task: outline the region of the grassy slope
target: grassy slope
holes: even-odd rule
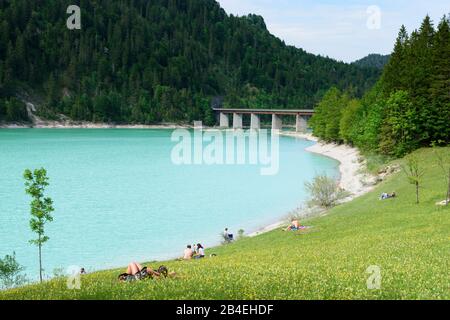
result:
[[[307,234],[288,233],[278,230],[253,238],[244,239],[233,244],[209,250],[219,256],[198,261],[165,263],[170,269],[178,272],[181,278],[126,284],[117,282],[116,277],[122,270],[111,270],[88,275],[82,278],[82,289],[78,291],[67,290],[65,280],[55,280],[39,285],[35,285],[0,293],[0,299],[315,299],[450,299],[450,208],[438,208],[434,203],[444,199],[445,183],[429,149],[416,152],[426,162],[427,172],[423,186],[420,205],[414,204],[414,188],[407,183],[405,176],[401,173],[384,182],[373,192],[330,211],[328,215],[306,222],[315,227]],[[382,290],[368,290],[366,286],[368,275],[365,271],[370,264],[382,267]],[[400,198],[379,202],[378,197],[382,191],[390,192],[395,190]],[[158,267],[159,263],[152,263],[152,267]]]

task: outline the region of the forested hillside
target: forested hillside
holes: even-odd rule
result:
[[[444,16],[436,28],[428,15],[419,29],[409,34],[404,26],[400,30],[393,53],[378,82],[362,99],[358,99],[348,92],[334,88],[330,89],[319,104],[311,121],[315,134],[324,140],[342,142],[353,144],[366,151],[373,151],[391,156],[401,156],[420,147],[435,144],[445,145],[450,143],[450,21]]]
[[[373,68],[364,68],[309,54],[302,50],[288,46],[267,31],[263,18],[255,15],[240,17],[229,15],[213,0],[98,0],[94,1],[52,0],[40,1],[18,0],[1,0],[0,5],[0,121],[13,121],[26,119],[25,105],[15,97],[30,96],[39,102],[38,114],[46,118],[54,118],[61,113],[75,120],[104,121],[135,123],[155,123],[163,121],[191,121],[199,118],[207,122],[213,121],[210,105],[213,98],[229,106],[255,108],[312,108],[332,85],[360,96],[379,78],[380,71]],[[81,30],[70,30],[66,27],[67,7],[77,3],[81,9]]]
[[[373,68],[383,69],[384,67],[388,62],[390,58],[390,55],[370,54],[369,55],[363,58],[358,60],[353,63],[354,64],[360,67]]]

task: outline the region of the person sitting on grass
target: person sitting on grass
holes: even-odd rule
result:
[[[184,255],[183,259],[186,260],[191,260],[193,258],[194,254],[193,249],[192,251],[192,246],[190,245],[188,245],[186,249],[184,251]]]
[[[197,245],[197,251],[198,251],[197,253],[194,257],[194,259],[200,259],[205,257],[204,247],[199,243]]]
[[[307,228],[305,227],[302,225],[301,225],[299,221],[294,219],[293,221],[292,219],[291,225],[286,228],[285,231],[296,231]]]
[[[229,242],[233,241],[234,237],[233,234],[229,233],[229,232],[228,228],[225,228],[223,235],[224,238],[226,242]]]

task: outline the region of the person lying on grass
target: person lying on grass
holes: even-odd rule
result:
[[[396,193],[394,191],[392,194],[384,193],[381,194],[380,199],[380,200],[384,200],[392,198],[395,198],[396,197]]]
[[[301,225],[299,221],[294,219],[293,221],[292,219],[291,225],[287,227],[284,231],[296,231],[306,229],[306,227],[302,225]]]
[[[167,267],[163,266],[159,267],[158,271],[154,271],[152,268],[142,267],[139,263],[133,262],[128,265],[126,273],[124,273],[118,276],[118,280],[121,282],[129,282],[151,278],[151,279],[156,278],[158,279],[162,277],[175,277],[177,273],[173,272],[169,273]]]

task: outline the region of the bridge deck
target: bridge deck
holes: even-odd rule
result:
[[[300,115],[311,116],[313,115],[315,111],[311,109],[299,109],[295,110],[285,109],[233,109],[217,108],[213,108],[214,111],[227,114],[237,113],[240,114],[262,114],[271,115],[275,114],[280,115]]]

